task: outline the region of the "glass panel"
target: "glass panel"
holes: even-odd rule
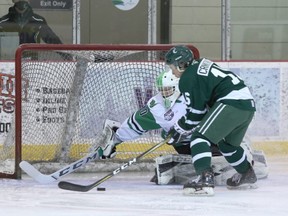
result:
[[[288,15],[287,11],[288,5],[288,1],[284,0],[253,0],[255,1],[244,0],[240,1],[236,0],[231,0],[231,46],[232,54],[231,59],[236,60],[288,60],[288,50],[287,52],[288,45]]]

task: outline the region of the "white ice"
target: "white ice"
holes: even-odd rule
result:
[[[177,185],[163,186],[159,186],[149,182],[153,173],[122,172],[102,184],[101,187],[105,187],[107,191],[97,191],[96,189],[88,192],[73,192],[59,189],[56,182],[46,185],[42,185],[36,182],[29,177],[24,175],[22,180],[1,179],[0,198],[0,215],[3,216],[147,216],[187,216],[239,216],[288,216],[288,159],[284,157],[276,159],[274,158],[268,158],[269,168],[269,178],[258,181],[258,189],[242,191],[233,191],[229,190],[224,186],[219,186],[215,188],[215,195],[212,197],[189,197],[182,195],[182,186]],[[104,174],[82,174],[80,173],[67,176],[63,180],[84,184],[90,183],[102,177]]]

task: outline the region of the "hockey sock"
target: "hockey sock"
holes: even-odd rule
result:
[[[222,154],[231,166],[239,173],[245,173],[248,169],[250,165],[244,152],[243,148],[239,146],[233,146],[224,142],[225,141],[221,141],[220,143],[219,141],[219,148]]]
[[[204,171],[210,168],[211,166],[211,159],[212,155],[210,147],[210,142],[202,138],[196,138],[191,141],[191,154],[193,159],[193,163],[195,168],[196,173],[199,175]]]

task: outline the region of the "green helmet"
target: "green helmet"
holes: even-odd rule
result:
[[[180,71],[184,71],[192,62],[194,58],[194,56],[192,52],[188,47],[183,45],[178,45],[180,46],[176,46],[170,49],[165,56],[165,61],[167,65],[173,65]]]

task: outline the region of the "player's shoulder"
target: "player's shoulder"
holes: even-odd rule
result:
[[[210,71],[214,64],[215,65],[216,65],[215,62],[214,62],[210,60],[205,58],[200,58],[202,59],[195,59],[187,69],[184,74],[185,74],[185,80],[188,80],[185,82],[187,82],[191,79],[189,78],[202,77],[208,76]]]
[[[8,22],[10,19],[12,17],[8,14],[5,15],[1,17],[0,18],[0,24],[6,22]]]
[[[162,104],[163,104],[163,98],[161,94],[162,93],[158,93],[152,97],[148,100],[147,105],[150,109],[156,107],[154,106],[158,106]]]
[[[31,17],[32,17],[33,20],[38,22],[45,23],[46,23],[46,19],[42,16],[38,14],[34,13],[33,13]]]
[[[208,59],[204,58],[200,59],[200,60],[197,66],[197,75],[206,76],[208,76],[209,72],[211,69],[211,68],[215,63],[212,61]]]

